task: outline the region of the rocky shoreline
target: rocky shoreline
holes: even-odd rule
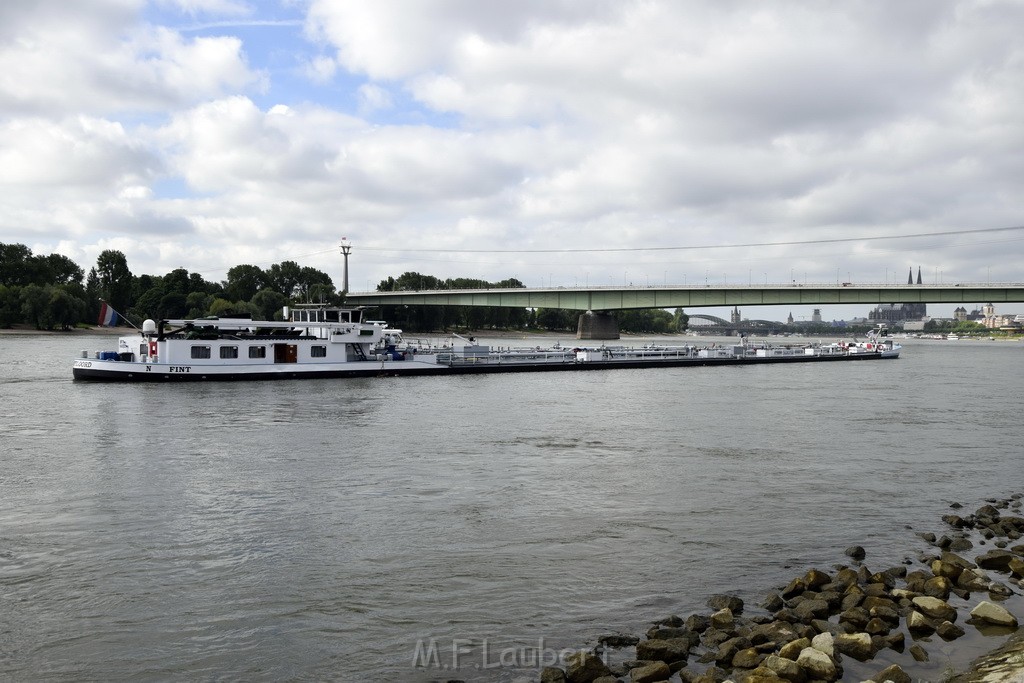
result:
[[[708,601],[709,613],[667,617],[654,624],[643,636],[616,633],[600,637],[597,647],[573,654],[561,667],[546,667],[540,674],[540,683],[655,683],[661,681],[685,683],[736,683],[865,681],[903,683],[926,680],[966,683],[1024,681],[1024,637],[1018,632],[1021,590],[1024,586],[1024,518],[1021,513],[1023,495],[1019,493],[1003,499],[991,499],[971,514],[960,515],[961,505],[953,503],[954,512],[943,516],[945,534],[917,533],[930,547],[915,559],[876,572],[867,568],[865,548],[858,546],[845,549],[852,562],[824,571],[813,568],[770,593],[751,611],[737,595],[713,595]],[[943,657],[950,644],[969,635],[967,628],[990,637],[1018,635],[978,661],[965,674],[948,667],[937,676],[921,677],[919,668],[933,657]]]

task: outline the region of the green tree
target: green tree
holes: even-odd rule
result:
[[[86,303],[84,299],[73,294],[65,287],[55,286],[49,288],[50,294],[48,304],[48,315],[50,323],[58,325],[64,330],[72,328],[83,318],[86,308]]]
[[[269,286],[269,281],[267,275],[260,267],[252,265],[240,265],[230,268],[227,272],[227,279],[223,284],[224,297],[231,301],[249,301],[255,296],[257,292]]]
[[[127,310],[132,302],[133,277],[128,267],[126,257],[122,252],[115,250],[105,250],[98,256],[96,270],[99,280],[101,295],[105,300],[119,312]]]
[[[6,285],[0,284],[0,327],[5,328],[9,328],[15,324],[21,322],[23,318],[21,312],[20,287],[11,287]]]
[[[314,303],[331,301],[335,295],[335,288],[332,280],[328,274],[311,267],[302,267],[298,275],[297,289],[296,296],[300,301]]]
[[[24,244],[10,244],[0,243],[0,285],[19,287],[32,284],[31,269],[32,251]]]
[[[282,310],[284,306],[288,305],[289,299],[279,292],[274,289],[269,288],[257,292],[252,299],[251,303],[259,312],[259,318],[265,320],[278,320],[282,319]]]
[[[84,272],[76,263],[66,256],[54,253],[44,257],[35,257],[37,283],[42,285],[51,284],[55,285],[76,284],[81,285],[84,277]]]
[[[43,286],[31,284],[22,288],[20,297],[22,318],[26,323],[34,326],[36,330],[50,329],[52,325],[49,308],[50,294]]]
[[[296,291],[301,279],[301,269],[299,265],[292,261],[285,261],[279,264],[273,264],[267,272],[270,287],[284,296],[289,299],[296,296]]]

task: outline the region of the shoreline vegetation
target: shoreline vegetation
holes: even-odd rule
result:
[[[601,636],[593,649],[577,651],[560,667],[546,667],[540,674],[540,683],[608,683],[621,680],[643,683],[672,680],[684,683],[749,683],[865,680],[898,683],[931,680],[952,683],[1024,682],[1024,638],[1017,616],[1004,606],[1024,588],[1024,518],[1020,516],[1023,495],[1018,492],[1005,499],[989,499],[973,513],[960,515],[961,504],[952,503],[953,512],[942,517],[946,533],[916,533],[929,547],[912,560],[873,573],[866,565],[867,550],[857,545],[844,550],[851,562],[828,572],[813,568],[772,591],[746,617],[744,600],[733,594],[713,595],[707,602],[710,614],[672,615],[654,623],[644,636],[618,633]],[[932,656],[941,657],[946,644],[971,635],[1009,637],[998,648],[969,663],[960,663],[964,673],[947,667],[936,679],[933,667],[922,667]],[[884,652],[886,661],[872,667],[875,656]],[[851,671],[852,677],[844,677],[844,662]]]

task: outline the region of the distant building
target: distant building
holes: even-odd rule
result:
[[[811,318],[811,323],[821,323],[822,321],[821,313],[821,309],[814,309]]]
[[[787,319],[786,323],[790,325],[794,324],[794,319],[792,313],[793,312],[790,312]]]
[[[927,306],[923,303],[900,303],[898,304],[881,304],[869,313],[868,318],[871,322],[902,323],[908,321],[919,321],[927,318]],[[908,277],[908,285],[914,285],[913,271],[911,267]],[[916,285],[922,285],[922,280],[921,270],[919,266]]]
[[[954,321],[962,322],[967,320],[967,311],[963,306],[957,307],[954,311]]]

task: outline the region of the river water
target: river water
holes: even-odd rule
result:
[[[861,543],[873,570],[892,566],[926,548],[915,531],[943,532],[940,517],[955,500],[970,508],[1024,489],[1021,463],[1024,345],[1019,342],[909,340],[897,361],[510,375],[128,386],[72,382],[70,367],[79,349],[114,348],[104,337],[4,335],[0,348],[0,680],[537,680],[512,648],[526,644],[544,651],[592,645],[597,636],[616,631],[642,633],[658,617],[702,612],[710,594],[731,590],[750,603],[814,565],[826,569],[845,560],[844,548]],[[929,678],[996,644],[967,639],[945,647],[919,674]]]

